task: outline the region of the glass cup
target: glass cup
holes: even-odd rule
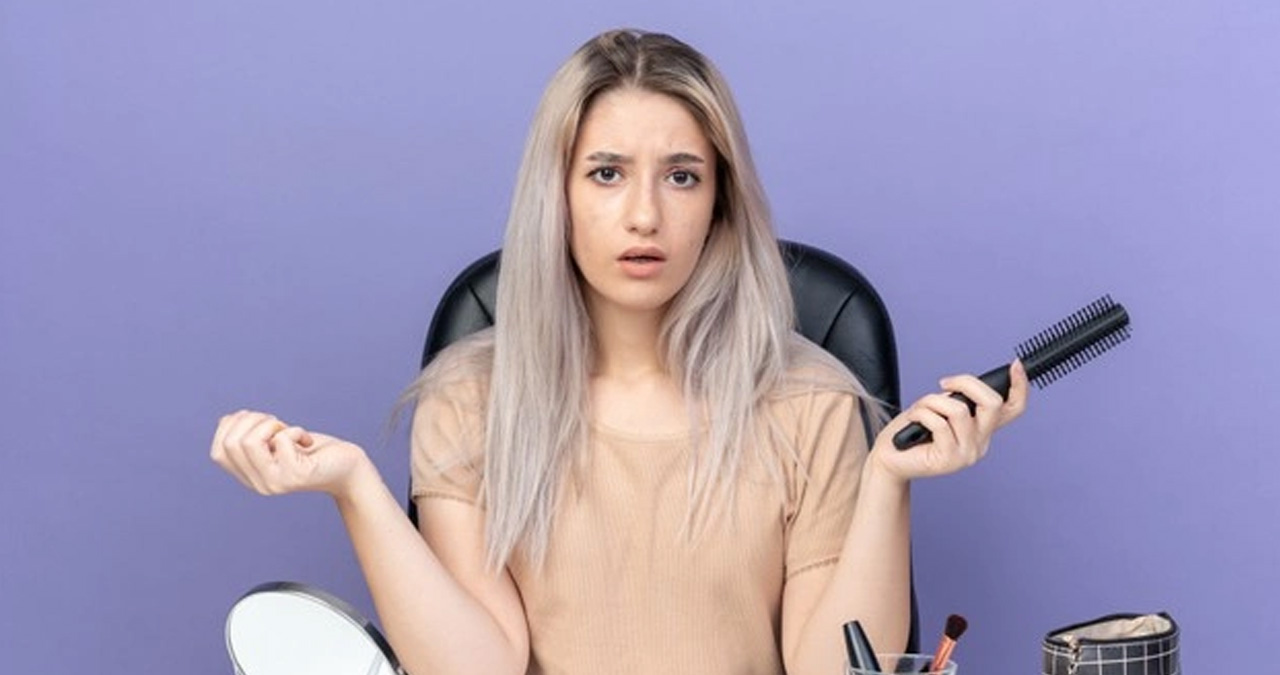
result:
[[[934,656],[930,654],[877,654],[880,667],[879,671],[864,667],[858,668],[846,668],[847,675],[882,675],[900,673],[910,673],[930,675],[957,675],[957,664],[953,661],[948,661],[941,669],[933,669],[929,668]]]

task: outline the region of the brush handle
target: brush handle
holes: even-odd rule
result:
[[[905,450],[920,444],[932,441],[932,433],[918,422],[913,422],[898,432],[893,439],[893,443],[898,450]],[[1000,394],[1003,398],[1007,399],[1010,385],[1009,366],[1005,365],[991,370],[978,377],[982,381]],[[949,397],[962,401],[968,406],[970,415],[975,414],[976,404],[966,396],[958,392],[953,392]]]
[[[843,624],[842,628],[846,649],[846,653],[850,669],[865,669],[872,672],[880,672],[881,668],[874,650],[859,621],[853,620]]]

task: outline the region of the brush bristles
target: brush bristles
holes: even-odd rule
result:
[[[947,620],[944,635],[951,640],[958,640],[961,635],[967,630],[967,621],[963,616],[956,614],[951,614]]]
[[[1043,388],[1130,337],[1129,321],[1127,311],[1107,295],[1095,301],[1018,346],[1016,352],[1026,368],[1028,376],[1039,388]]]

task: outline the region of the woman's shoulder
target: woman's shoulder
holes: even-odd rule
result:
[[[441,496],[477,504],[483,463],[484,431],[492,358],[492,340],[490,331],[483,331],[450,344],[433,357],[404,397],[415,404],[411,433],[411,472],[413,497]]]
[[[768,397],[774,399],[786,399],[817,394],[861,396],[864,390],[853,373],[836,357],[798,333],[793,333],[787,345],[785,370]]]
[[[450,406],[480,411],[487,401],[493,362],[493,332],[491,328],[487,328],[455,341],[438,352],[423,370],[411,388],[410,396],[416,400],[419,408],[446,403]]]
[[[866,398],[863,388],[848,368],[835,357],[797,333],[788,343],[787,367],[763,405],[763,420],[781,448],[790,448],[783,456],[795,461],[785,466],[800,467],[802,475],[812,470],[825,475],[835,463],[841,461],[846,451],[865,447],[863,429],[864,413],[876,411],[873,402]]]
[[[405,402],[414,405],[411,435],[416,480],[426,481],[428,477],[460,465],[467,466],[474,474],[475,461],[483,447],[484,427],[488,404],[489,383],[492,366],[492,332],[487,330],[458,340],[437,353],[405,394]]]

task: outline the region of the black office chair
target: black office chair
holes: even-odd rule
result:
[[[797,328],[800,333],[838,358],[856,375],[870,393],[895,411],[900,408],[899,376],[893,331],[886,308],[869,282],[853,267],[835,255],[801,243],[780,241],[797,313]],[[460,273],[446,291],[436,310],[429,327],[421,363],[424,368],[440,350],[459,339],[494,323],[500,252],[495,251],[480,258]],[[911,621],[907,651],[918,651],[919,632],[917,604],[913,584],[911,602]],[[417,525],[416,505],[410,498],[408,507],[410,519]]]

